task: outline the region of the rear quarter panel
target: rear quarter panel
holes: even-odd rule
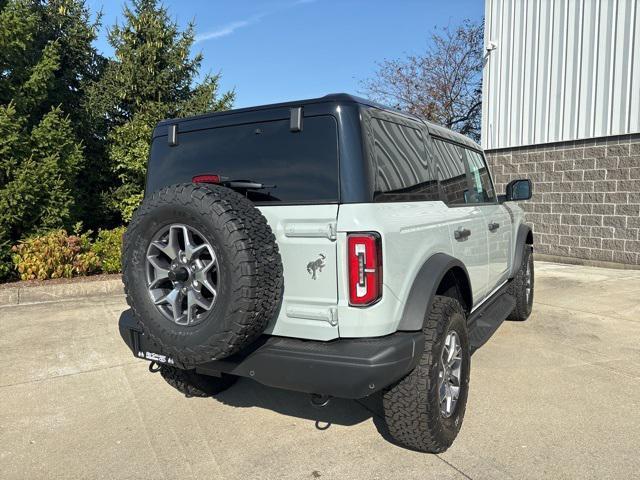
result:
[[[340,206],[338,217],[338,225],[337,250],[339,258],[337,263],[338,285],[338,306],[339,332],[341,337],[372,337],[386,335],[396,331],[412,284],[421,266],[434,254],[439,252],[451,254],[452,247],[448,224],[451,219],[451,211],[443,202],[413,202],[409,203],[385,203],[345,204]],[[383,292],[381,300],[373,306],[361,308],[350,307],[348,302],[347,237],[348,232],[364,232],[365,230],[381,233],[383,256]]]

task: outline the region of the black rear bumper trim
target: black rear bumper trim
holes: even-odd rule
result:
[[[328,395],[343,398],[363,398],[390,385],[410,372],[417,364],[424,349],[424,335],[420,332],[398,332],[384,337],[357,339],[341,339],[325,342],[270,336],[264,335],[245,351],[224,359],[197,365],[196,371],[203,374],[217,375],[225,373],[251,378],[265,385],[301,392]],[[131,311],[127,310],[120,316],[119,327],[122,338],[137,357],[182,367],[177,361],[160,353],[159,349],[146,338],[137,325]]]

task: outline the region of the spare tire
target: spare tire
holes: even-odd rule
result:
[[[281,260],[275,238],[265,218],[255,206],[243,196],[222,186],[199,184],[180,184],[164,188],[146,197],[134,215],[124,237],[123,252],[123,279],[127,301],[144,333],[165,354],[186,365],[193,365],[226,357],[237,352],[257,338],[277,312],[281,300],[283,284]]]

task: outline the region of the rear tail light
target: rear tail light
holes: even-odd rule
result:
[[[368,306],[378,301],[382,294],[382,251],[380,237],[378,233],[350,233],[348,237],[349,290],[349,303],[353,306]]]

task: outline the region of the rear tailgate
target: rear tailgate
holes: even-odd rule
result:
[[[339,196],[338,140],[336,119],[331,115],[304,116],[301,130],[291,128],[289,108],[183,121],[178,120],[175,139],[167,137],[168,129],[159,126],[154,133],[147,176],[147,193],[172,184],[191,182],[193,177],[199,175],[214,175],[236,184],[250,182],[261,187],[237,190],[255,203],[267,219],[277,239],[284,267],[284,292],[282,306],[277,317],[270,322],[266,332],[276,335],[319,340],[338,339],[337,315],[336,230]]]
[[[284,291],[282,305],[278,317],[269,324],[266,332],[275,335],[320,340],[330,340],[338,337],[337,300],[337,256],[335,236],[338,205],[306,205],[298,206],[259,207],[275,234],[282,258],[284,273]]]

